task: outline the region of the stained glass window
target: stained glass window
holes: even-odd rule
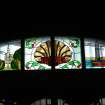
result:
[[[19,40],[15,41],[13,41],[2,43],[0,45],[0,70],[20,70],[21,68],[21,41]]]
[[[79,38],[69,37],[55,37],[55,68],[58,69],[80,69],[82,67],[81,60],[81,55],[80,44],[80,40]]]
[[[105,68],[105,42],[101,40],[93,39],[87,39],[89,38],[85,39],[85,43],[84,41],[85,45],[85,56],[86,68]]]
[[[51,55],[51,42],[50,37],[38,37],[40,38],[36,37],[38,38],[34,38],[26,39],[25,42],[25,70],[47,70],[51,69],[50,59]]]

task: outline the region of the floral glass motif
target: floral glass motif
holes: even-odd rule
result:
[[[58,36],[60,37],[55,37],[55,61],[56,61],[55,65],[55,69],[80,69],[82,68],[81,59],[81,55],[80,44],[80,40],[79,38],[71,37],[64,37]]]
[[[88,38],[84,40],[85,46],[85,56],[86,68],[105,68],[105,42],[101,40],[95,39],[90,39]]]
[[[19,40],[15,41],[13,41],[2,43],[0,45],[0,70],[21,70],[21,41]]]
[[[51,42],[49,37],[38,37],[40,38],[36,37],[38,38],[34,38],[26,39],[25,42],[25,70],[46,70],[51,69],[50,61],[51,51],[51,46],[50,42]]]

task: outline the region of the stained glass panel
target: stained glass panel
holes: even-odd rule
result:
[[[81,60],[81,55],[80,44],[80,40],[79,38],[69,37],[55,37],[55,62],[56,60],[55,67],[57,69],[80,69],[82,67]]]
[[[51,42],[50,37],[38,37],[40,38],[36,37],[38,38],[34,38],[26,39],[25,42],[25,70],[46,70],[51,69],[50,61],[51,53]]]
[[[101,40],[93,39],[88,39],[88,38],[84,40],[85,46],[85,56],[86,68],[105,68],[105,42]]]
[[[19,40],[15,41],[13,41],[2,43],[0,45],[0,70],[20,70],[21,68],[21,41]]]

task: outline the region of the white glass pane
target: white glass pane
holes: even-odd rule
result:
[[[46,99],[41,99],[41,105],[46,105]]]
[[[51,105],[51,99],[47,99],[47,105]]]
[[[5,105],[2,103],[0,103],[0,105]]]
[[[63,100],[62,99],[58,99],[58,105],[63,105]]]
[[[102,99],[102,104],[105,105],[105,98]]]
[[[35,102],[35,105],[40,105],[40,100],[39,100]]]
[[[70,105],[68,103],[64,103],[64,105]]]

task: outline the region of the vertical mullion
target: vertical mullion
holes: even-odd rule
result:
[[[51,100],[51,105],[58,105],[58,101],[56,97],[52,97]]]
[[[54,42],[54,38],[52,34],[51,39],[51,62],[52,70],[55,70],[55,53]]]
[[[24,55],[25,50],[24,52],[25,48],[24,44],[25,46],[25,41],[23,37],[21,39],[21,70],[24,70],[24,64],[25,58],[24,60],[25,53]]]
[[[86,65],[85,64],[85,50],[84,46],[85,48],[84,39],[83,37],[80,38],[81,46],[81,56],[82,66],[82,70],[85,70]]]

